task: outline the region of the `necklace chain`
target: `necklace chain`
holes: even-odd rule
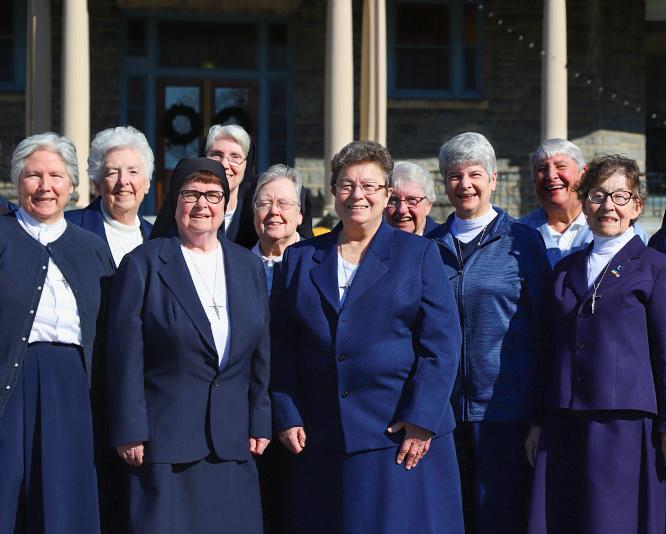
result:
[[[454,237],[454,241],[456,245],[458,254],[457,258],[459,263],[460,271],[463,271],[464,264],[461,247],[459,239]],[[477,250],[480,245],[483,238],[488,227],[486,224],[482,230],[479,239],[476,244],[472,253]]]
[[[340,255],[343,261],[342,262],[343,273],[345,278],[345,284],[339,287],[344,290],[347,290],[351,285],[350,278],[354,275],[355,268],[352,267],[350,274],[347,273],[346,262],[344,258],[342,244],[338,244]],[[356,268],[359,266],[357,264]]]
[[[594,281],[592,284],[593,288],[593,292],[591,302],[591,313],[594,314],[596,309],[596,301],[603,296],[598,294],[598,290],[601,284],[610,265],[610,259],[605,268],[601,276],[596,283]],[[588,266],[591,266],[590,256],[588,256]]]
[[[199,278],[202,282],[211,299],[213,304],[207,307],[213,308],[214,311],[218,319],[220,319],[220,313],[219,308],[223,308],[225,306],[218,305],[215,299],[215,293],[217,286],[218,262],[220,253],[219,246],[216,249],[215,270],[213,287],[213,291],[211,291],[205,279],[200,271],[194,256],[192,252],[186,248],[188,255],[189,255],[196,272]]]

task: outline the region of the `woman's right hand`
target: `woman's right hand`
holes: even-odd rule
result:
[[[138,467],[142,465],[144,456],[144,447],[143,443],[139,442],[137,443],[127,444],[116,447],[117,453],[125,462],[131,466]]]
[[[533,468],[536,460],[537,451],[540,437],[541,428],[540,426],[532,425],[530,429],[527,437],[525,443],[525,447],[528,461]]]
[[[279,433],[278,438],[283,445],[290,451],[295,454],[299,454],[304,449],[306,442],[306,434],[304,428],[301,426],[284,429]]]

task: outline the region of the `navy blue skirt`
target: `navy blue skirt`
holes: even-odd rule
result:
[[[92,418],[87,378],[79,349],[74,346],[35,342],[28,347],[17,381],[0,422],[0,533],[96,534],[100,531],[97,486],[93,449]]]
[[[361,534],[376,533],[463,534],[463,523],[459,473],[452,433],[433,440],[429,451],[416,467],[408,471],[395,463],[398,448],[389,448],[348,454],[308,447],[293,459],[293,476],[290,494],[288,532],[296,534]]]
[[[128,534],[262,534],[263,528],[258,476],[254,459],[242,462],[219,460],[212,455],[204,459],[186,464],[167,464],[145,463],[139,468],[126,467],[129,477],[129,523]]]
[[[666,488],[663,458],[659,443],[660,437],[654,418],[638,412],[618,411],[572,412],[567,409],[547,414],[544,422],[535,467],[529,528],[530,534],[664,534],[666,530]]]

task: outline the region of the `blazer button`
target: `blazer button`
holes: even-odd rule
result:
[[[346,358],[346,356],[344,355],[340,355],[337,357],[337,361],[339,362],[343,362]]]
[[[345,391],[341,393],[341,397],[344,398],[345,398],[349,397],[350,393],[347,391]]]
[[[214,387],[219,387],[220,383],[218,381],[214,381],[214,384],[213,382]]]
[[[582,344],[577,344],[576,347],[577,350],[581,350],[584,349],[585,345],[581,343]]]

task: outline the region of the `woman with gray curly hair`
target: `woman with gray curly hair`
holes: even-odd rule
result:
[[[109,246],[117,266],[126,254],[145,241],[150,234],[152,227],[150,223],[138,215],[139,208],[149,189],[154,166],[154,156],[144,134],[131,126],[104,129],[96,135],[91,144],[88,160],[88,173],[91,179],[96,185],[99,196],[85,208],[67,211],[65,215],[67,220],[100,236]]]
[[[0,309],[0,478],[0,532],[42,532],[48,534],[94,534],[100,531],[89,384],[97,383],[98,344],[107,280],[114,272],[113,260],[107,246],[94,235],[66,222],[62,214],[78,182],[78,165],[74,146],[70,140],[52,132],[27,137],[15,148],[11,164],[11,179],[18,192],[20,209],[0,218],[0,293],[3,297]]]
[[[459,481],[452,436],[453,418],[449,399],[458,363],[460,335],[454,299],[434,242],[391,228],[382,218],[391,190],[393,162],[385,146],[369,141],[355,141],[342,148],[332,161],[330,185],[340,223],[332,232],[288,246],[273,286],[272,311],[272,389],[274,428],[282,444],[293,453],[293,489],[290,493],[289,517],[294,521],[288,532],[330,534],[463,532]]]

